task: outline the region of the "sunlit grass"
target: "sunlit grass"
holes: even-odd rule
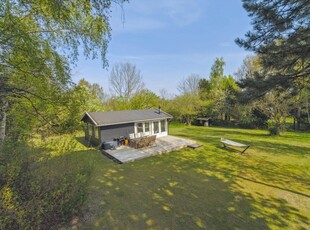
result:
[[[309,226],[310,206],[310,190],[309,186],[310,178],[310,134],[286,132],[280,137],[268,136],[268,132],[263,130],[252,130],[206,127],[192,127],[179,126],[170,128],[170,134],[195,140],[204,145],[196,150],[186,149],[159,156],[152,157],[126,164],[119,165],[104,156],[98,151],[90,151],[89,157],[94,163],[94,169],[90,183],[88,203],[84,208],[84,215],[80,219],[79,223],[82,229],[271,229],[305,229]],[[246,154],[242,154],[221,148],[220,136],[251,145]]]
[[[94,149],[95,148],[89,147],[88,148],[87,143],[82,136],[83,136],[83,132],[75,132],[77,133],[50,136],[43,140],[38,136],[33,137],[29,142],[33,147],[38,148],[45,150],[46,154],[45,153],[44,157],[50,156],[48,157],[52,157],[66,155],[71,152],[82,151]]]

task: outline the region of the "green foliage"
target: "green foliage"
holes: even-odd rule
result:
[[[64,133],[73,132],[81,128],[81,124],[80,120],[82,115],[85,111],[104,111],[104,106],[102,101],[101,101],[104,94],[101,88],[94,84],[89,83],[83,79],[76,85],[72,85],[69,89],[61,90],[56,87],[52,87],[42,79],[35,79],[37,86],[32,90],[39,95],[44,95],[44,98],[33,95],[28,95],[21,98],[11,99],[11,106],[8,115],[8,123],[9,131],[7,135],[15,140],[19,139],[28,138],[35,134],[40,134],[44,138],[55,133]]]
[[[134,95],[130,100],[130,108],[135,110],[138,109],[142,109],[157,108],[160,104],[160,98],[154,92],[144,89],[146,90],[142,90]]]
[[[15,120],[12,115],[25,110],[33,109],[24,113],[35,115],[40,119],[44,126],[61,126],[63,114],[58,115],[61,109],[55,111],[53,107],[66,107],[63,96],[70,86],[71,80],[69,63],[76,61],[79,54],[79,48],[83,50],[85,56],[95,58],[100,52],[104,67],[107,63],[105,56],[108,42],[110,38],[109,11],[112,2],[122,4],[124,0],[112,1],[108,0],[56,1],[36,0],[24,1],[6,0],[0,2],[0,74],[0,93],[2,100],[0,100],[0,114],[5,114],[8,110],[14,110],[9,113],[11,121]],[[4,139],[5,116],[0,115],[0,140]],[[21,119],[17,131],[11,130],[16,134],[21,131]],[[13,129],[15,125],[10,125],[8,130]],[[30,121],[38,127],[35,120]],[[9,102],[10,106],[5,106]]]
[[[257,95],[263,95],[270,90],[280,86],[284,88],[291,88],[299,79],[303,79],[309,83],[310,79],[310,63],[309,40],[308,36],[310,32],[309,20],[310,10],[308,0],[298,0],[294,1],[280,0],[243,0],[243,6],[248,12],[252,20],[253,29],[245,35],[245,39],[237,39],[236,42],[247,50],[253,51],[261,58],[262,71],[255,74],[255,84],[253,84],[253,79],[244,80],[244,84],[256,90]]]
[[[97,84],[91,84],[85,80],[81,79],[78,84],[66,92],[65,97],[65,105],[61,107],[63,112],[62,113],[62,120],[60,126],[62,132],[73,132],[81,128],[81,124],[80,120],[83,113],[86,112],[104,111],[105,107],[104,105],[105,95],[102,88]]]
[[[276,122],[277,121],[271,120],[269,120],[268,123],[268,130],[270,135],[279,136],[280,134],[280,128]]]
[[[170,103],[169,109],[166,111],[175,117],[173,118],[179,121],[188,125],[191,125],[193,118],[198,115],[199,112],[204,105],[204,103],[197,94],[196,94],[187,93],[180,96],[175,97]]]
[[[225,63],[223,59],[224,58],[216,58],[215,62],[214,63],[211,68],[210,76],[210,80],[211,88],[216,89],[221,87],[221,82],[224,76],[224,67]]]
[[[280,135],[280,130],[284,128],[285,126],[285,122],[286,118],[289,114],[289,98],[290,92],[288,91],[283,91],[275,90],[265,95],[265,97],[255,103],[258,108],[262,111],[264,111],[271,121],[268,124],[268,129],[272,130],[271,131],[271,134]]]
[[[216,119],[221,119],[230,120],[230,117],[235,114],[237,100],[236,96],[239,91],[239,88],[235,81],[233,77],[229,75],[227,76],[224,75],[224,67],[225,63],[222,58],[217,58],[211,68],[210,80],[202,79],[199,84],[199,93],[200,97],[205,103],[205,105],[200,112],[200,115],[208,117],[212,117]]]
[[[153,92],[149,90],[145,89],[138,91],[129,98],[119,97],[114,97],[110,98],[107,102],[107,109],[110,110],[134,110],[145,109],[156,108],[160,105],[161,101],[159,97]]]
[[[66,155],[50,158],[41,150],[37,148],[31,148],[24,144],[11,143],[5,142],[0,148],[0,229],[46,229],[57,228],[68,224],[74,215],[79,215],[81,208],[87,197],[87,187],[93,166],[87,162],[80,161],[76,157],[69,154],[72,148],[61,148],[57,151],[66,151]]]

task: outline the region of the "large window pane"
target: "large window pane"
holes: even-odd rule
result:
[[[143,123],[137,123],[137,133],[143,133]]]
[[[94,128],[95,136],[95,138],[99,139],[99,128]]]
[[[149,123],[147,123],[149,122],[145,123],[145,132],[149,132]]]
[[[95,127],[91,124],[89,124],[89,129],[91,133],[91,136],[94,137],[95,137]]]
[[[154,132],[155,134],[159,133],[159,122],[154,122]]]
[[[85,123],[84,128],[86,136],[87,135],[89,135],[88,123]]]
[[[161,132],[166,132],[166,120],[161,120]]]

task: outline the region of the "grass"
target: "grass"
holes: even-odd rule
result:
[[[206,127],[195,127],[175,126],[170,128],[170,134],[195,140],[204,145],[196,150],[185,149],[121,165],[115,163],[105,157],[97,150],[84,150],[73,152],[70,155],[83,161],[93,163],[93,173],[90,180],[88,200],[83,209],[84,214],[74,222],[82,229],[307,229],[309,225],[310,207],[310,134],[287,132],[280,137],[267,136],[267,131]],[[253,145],[247,150],[247,154],[242,154],[221,148],[220,136],[243,143],[249,143]],[[82,142],[82,138],[78,137],[77,141]]]

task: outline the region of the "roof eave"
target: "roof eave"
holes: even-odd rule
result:
[[[84,115],[81,120],[82,121],[86,115],[90,118],[95,125],[96,126],[100,126],[98,124],[91,116],[88,112],[85,112]]]
[[[108,126],[122,124],[134,123],[138,122],[149,121],[159,120],[168,119],[172,119],[173,117],[171,116],[169,117],[154,118],[150,119],[136,120],[131,121],[119,122],[115,123],[101,124],[95,125],[98,127]]]

